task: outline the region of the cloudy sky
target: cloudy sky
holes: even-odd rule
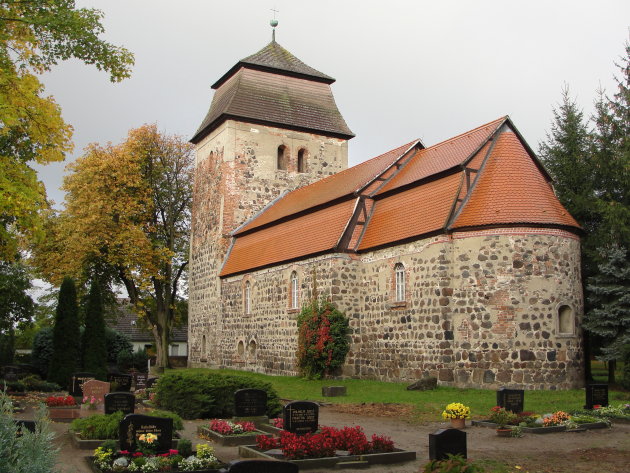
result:
[[[59,188],[66,163],[79,156],[88,142],[121,142],[131,128],[155,122],[162,131],[190,138],[206,114],[212,98],[211,84],[238,61],[264,47],[271,39],[272,8],[278,10],[277,41],[307,64],[337,79],[332,88],[340,110],[356,137],[349,144],[351,166],[419,137],[428,146],[507,114],[535,150],[551,124],[553,107],[559,100],[565,83],[588,117],[599,86],[614,94],[614,76],[629,36],[630,3],[626,0],[511,0],[387,0],[222,0],[78,0],[77,6],[98,8],[104,12],[105,39],[133,51],[136,61],[131,79],[112,85],[105,74],[78,62],[64,62],[43,78],[47,93],[54,96],[62,108],[64,117],[74,128],[75,153],[62,163],[37,168],[50,196],[58,204],[64,200]]]

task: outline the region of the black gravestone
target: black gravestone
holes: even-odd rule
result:
[[[266,391],[258,389],[241,389],[234,392],[235,414],[236,417],[246,417],[265,416],[267,409],[267,395]]]
[[[116,383],[116,387],[115,391],[120,392],[130,392],[132,383],[132,376],[128,374],[116,373],[108,373],[107,378],[108,382],[112,383]]]
[[[82,397],[83,393],[82,386],[84,382],[95,379],[95,375],[93,373],[85,372],[77,372],[72,374],[70,384],[69,390],[70,394],[75,397]]]
[[[593,405],[594,406],[598,405],[603,407],[608,406],[608,384],[587,384],[586,389],[586,404],[585,409],[593,409]]]
[[[18,380],[18,376],[21,372],[21,370],[18,366],[8,365],[3,367],[2,372],[3,370],[3,376],[6,381],[16,381]]]
[[[104,399],[104,414],[111,414],[118,411],[120,411],[126,414],[133,414],[135,406],[135,395],[125,392],[116,392],[105,394]]]
[[[318,427],[318,406],[316,403],[308,401],[293,401],[284,406],[283,411],[283,420],[284,430],[300,435],[317,431]]]
[[[145,389],[147,386],[148,375],[145,373],[137,373],[134,375],[135,379],[135,390]]]
[[[466,433],[458,429],[441,429],[429,435],[429,454],[430,460],[445,460],[449,454],[454,455],[460,455],[467,459],[467,444]]]
[[[230,463],[229,468],[220,470],[221,472],[230,473],[298,473],[299,469],[298,466],[290,462],[284,461],[249,460],[238,460]]]
[[[23,432],[23,431],[27,430],[33,433],[35,433],[36,429],[36,423],[35,421],[25,420],[14,420],[14,422],[18,428],[17,435],[17,436],[21,436]]]
[[[147,378],[146,385],[146,389],[148,389],[152,388],[154,384],[158,381],[158,378],[154,377],[155,378]]]
[[[524,390],[502,388],[497,391],[497,405],[504,408],[508,411],[518,414],[524,411]]]
[[[157,440],[158,444],[156,449],[157,453],[162,453],[166,452],[172,448],[173,424],[173,419],[149,416],[137,414],[127,414],[120,423],[119,430],[119,437],[120,449],[135,452],[137,449],[136,440],[140,435],[150,433],[157,435]]]

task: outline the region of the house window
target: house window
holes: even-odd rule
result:
[[[405,269],[403,264],[399,263],[395,265],[395,302],[404,302],[406,297],[405,290]]]
[[[249,281],[248,280],[245,284],[244,297],[244,310],[245,314],[250,314],[251,312],[251,285]]]
[[[282,145],[278,147],[277,154],[277,169],[280,170],[287,170],[287,166],[288,156],[287,147],[283,145]]]
[[[298,151],[297,165],[297,169],[299,173],[305,173],[306,171],[306,150],[303,148]]]
[[[179,345],[175,344],[172,344],[171,347],[171,356],[179,356]]]
[[[298,309],[299,299],[298,275],[294,270],[291,274],[290,307],[292,309]]]
[[[573,334],[573,312],[572,308],[566,305],[564,305],[559,308],[558,313],[558,333],[566,335]]]

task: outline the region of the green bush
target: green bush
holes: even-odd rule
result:
[[[36,333],[34,337],[31,358],[32,358],[31,362],[39,374],[45,379],[49,370],[49,366],[53,351],[53,327],[45,327]]]
[[[76,433],[80,434],[82,438],[87,440],[98,439],[118,439],[119,435],[119,426],[120,422],[126,415],[119,411],[113,414],[108,414],[94,415],[87,417],[73,420],[70,429]],[[172,412],[154,410],[149,415],[157,417],[168,418],[173,419],[173,426],[174,430],[183,430],[183,425],[182,418]]]
[[[173,372],[162,375],[156,389],[156,400],[158,405],[163,408],[177,413],[185,419],[233,417],[234,413],[234,392],[239,389],[251,388],[265,390],[268,396],[267,413],[268,417],[275,417],[281,411],[281,407],[278,396],[270,383],[236,375]]]
[[[113,364],[117,363],[117,359],[120,352],[126,351],[131,352],[133,351],[133,346],[128,337],[120,332],[107,326],[106,326],[105,335],[107,350],[107,362]]]
[[[61,387],[57,384],[44,381],[37,375],[28,375],[20,380],[25,387],[27,391],[51,392],[60,391]]]
[[[349,321],[347,317],[328,301],[313,299],[309,304],[304,306],[297,318],[298,334],[297,366],[303,376],[310,379],[320,379],[333,373],[342,366],[349,349],[348,335],[349,329]]]
[[[135,353],[130,350],[124,350],[119,353],[117,359],[117,365],[119,370],[123,372],[128,371],[133,368],[139,371],[146,372],[147,370],[147,364],[148,356],[145,349],[139,349]]]
[[[182,438],[178,442],[177,449],[180,455],[185,458],[191,455],[192,455],[192,444],[191,440]]]
[[[432,460],[424,466],[422,473],[482,473],[486,470],[472,461],[466,459],[459,455],[448,455],[448,458],[444,460]]]

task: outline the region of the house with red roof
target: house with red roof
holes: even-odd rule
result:
[[[340,376],[410,382],[433,375],[442,385],[486,387],[517,386],[527,389],[568,389],[583,384],[581,333],[583,302],[580,268],[580,227],[555,196],[551,178],[507,115],[429,147],[417,139],[348,169],[347,144],[353,135],[336,106],[330,86],[335,80],[303,63],[274,40],[259,52],[240,61],[214,84],[215,92],[209,112],[191,140],[197,147],[189,284],[189,365],[243,369],[281,375],[296,374],[297,314],[316,288],[350,318],[351,347]]]

